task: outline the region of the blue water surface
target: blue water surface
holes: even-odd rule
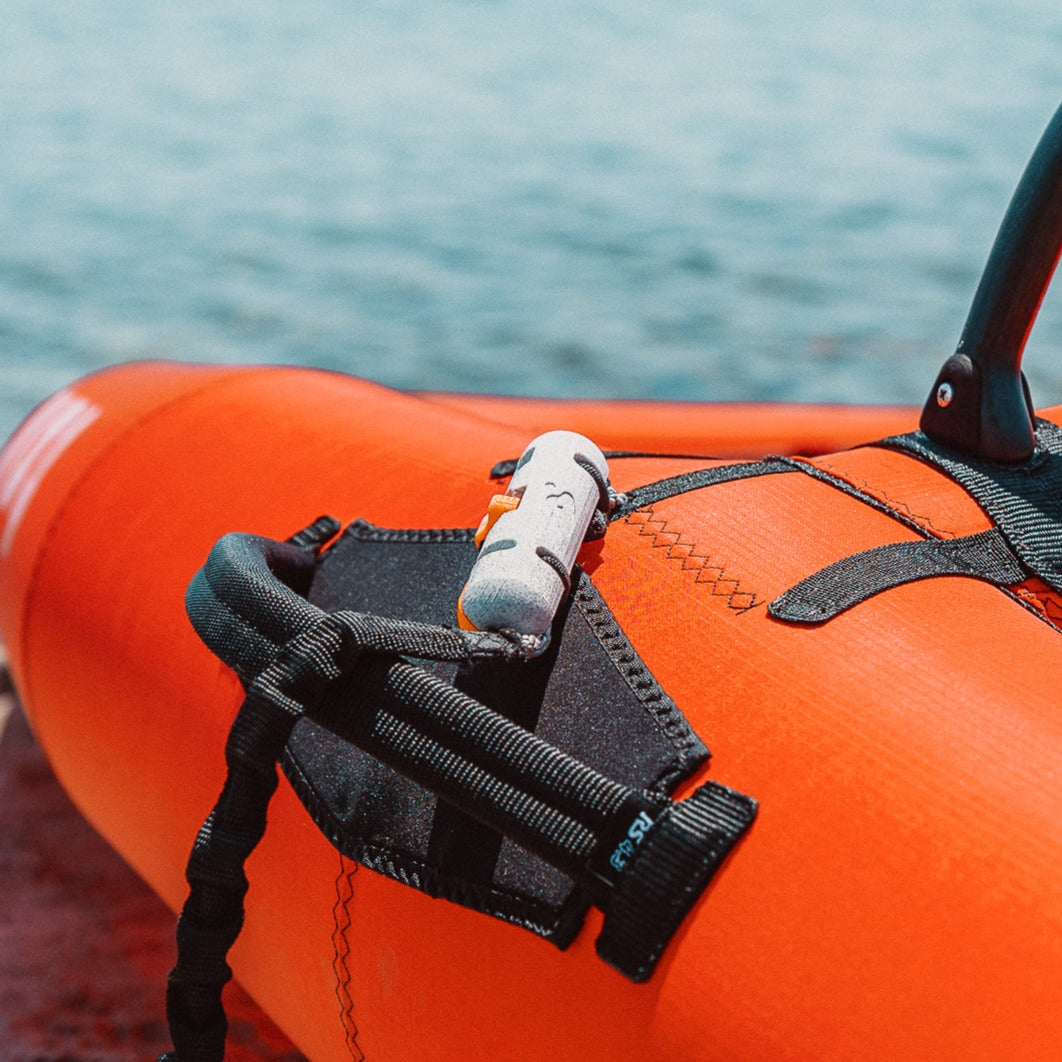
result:
[[[1062,96],[1062,20],[1056,0],[682,2],[514,0],[226,2],[163,4],[0,0],[0,439],[49,391],[100,366],[138,357],[310,364],[359,373],[396,386],[557,395],[919,403],[958,336],[986,253],[1024,164]],[[1039,404],[1062,401],[1062,294],[1048,295],[1025,362]]]

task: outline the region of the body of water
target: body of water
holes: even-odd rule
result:
[[[148,357],[321,365],[399,386],[555,395],[607,395],[715,399],[920,402],[957,338],[991,241],[1025,163],[1062,96],[1062,20],[1056,0],[769,2],[446,0],[436,3],[319,0],[85,4],[47,0],[0,0],[0,439],[47,393],[81,374],[118,361]],[[1049,294],[1025,362],[1038,403],[1062,402],[1062,294]]]

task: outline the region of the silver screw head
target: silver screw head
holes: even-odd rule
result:
[[[936,392],[936,401],[939,407],[945,408],[952,402],[954,395],[954,391],[953,387],[950,383],[945,381],[940,384]]]

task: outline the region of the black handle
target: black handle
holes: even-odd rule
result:
[[[927,435],[955,449],[985,459],[1008,463],[1024,462],[1032,455],[1035,445],[1032,403],[1020,367],[1024,346],[1062,251],[1062,106],[1045,131],[1017,187],[986,264],[955,354],[945,364],[924,407],[920,426]]]

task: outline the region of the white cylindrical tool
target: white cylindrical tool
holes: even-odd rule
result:
[[[540,650],[545,648],[553,618],[568,588],[571,571],[596,509],[608,509],[608,465],[599,448],[584,436],[568,431],[550,431],[534,439],[520,458],[506,494],[495,496],[477,535],[480,553],[458,602],[458,619],[463,627],[480,630],[512,629],[521,634],[541,640]]]

